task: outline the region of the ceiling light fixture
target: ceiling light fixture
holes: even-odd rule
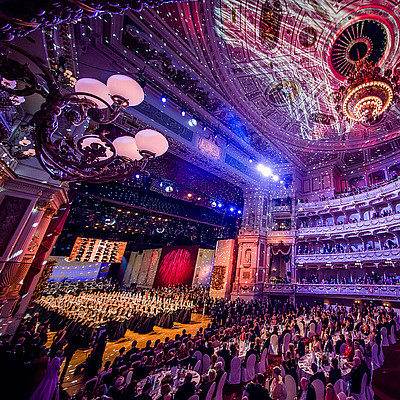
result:
[[[392,73],[392,70],[388,69],[382,75],[380,67],[374,67],[372,62],[367,62],[363,60],[356,63],[354,70],[347,80],[347,86],[341,86],[338,92],[335,93],[333,98],[336,104],[335,108],[340,117],[359,122],[372,122],[390,108],[392,104],[397,102],[400,92],[398,83],[399,81],[399,76]]]
[[[39,68],[45,83],[38,79],[38,74],[33,73],[27,65],[6,57],[0,59],[1,90],[8,93],[9,97],[29,96],[39,92],[46,100],[30,122],[32,126],[32,141],[35,145],[36,155],[39,162],[53,179],[65,181],[81,181],[104,182],[126,178],[143,171],[149,161],[165,153],[168,148],[168,142],[162,134],[150,129],[141,130],[134,136],[120,136],[111,141],[108,137],[107,125],[113,122],[121,113],[123,109],[140,104],[144,98],[143,88],[133,79],[124,75],[111,75],[105,84],[96,79],[88,78],[79,79],[75,85],[75,92],[62,93],[54,77],[42,62],[22,49],[8,43],[4,44],[15,52],[21,54]],[[83,134],[74,128],[89,121],[88,128]],[[68,125],[70,129],[59,129],[59,118]],[[21,85],[9,84],[15,81],[21,82]]]

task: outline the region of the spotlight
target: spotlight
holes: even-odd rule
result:
[[[160,188],[164,187],[163,186],[163,182],[160,182],[159,185]]]
[[[192,127],[197,126],[197,120],[195,118],[191,118],[188,123],[190,127],[191,126]]]
[[[169,186],[166,186],[164,190],[168,193],[173,191],[174,190],[172,186],[171,185],[167,185]]]
[[[166,103],[167,101],[167,97],[164,95],[161,96],[161,101],[162,103]]]
[[[264,168],[265,167],[261,164],[258,164],[257,166],[257,170],[260,172],[262,172]]]
[[[235,208],[234,207],[230,207],[229,210],[230,212],[234,212]]]
[[[243,211],[239,210],[236,212],[240,215],[243,213],[241,212]]]
[[[248,163],[253,163],[254,160],[251,158],[250,157],[248,161],[250,162]]]
[[[279,180],[279,176],[275,175],[273,175],[272,178],[275,182]]]
[[[211,206],[215,208],[217,205],[217,204],[214,200],[211,204]]]
[[[186,114],[186,112],[183,108],[181,111],[181,115],[183,118]]]
[[[137,173],[135,176],[136,179],[139,179],[140,177],[139,173],[138,175]]]
[[[203,198],[199,197],[198,196],[197,201],[199,201]]]
[[[283,184],[285,182],[282,180],[281,179],[280,184]]]
[[[187,196],[189,198],[191,198],[193,196],[192,193],[188,193]]]
[[[258,164],[257,166],[257,170],[261,172],[263,175],[263,176],[267,177],[271,175],[272,174],[272,170],[268,167],[263,165],[264,164]]]
[[[218,208],[222,208],[223,206],[223,204],[222,203],[218,203]]]
[[[203,127],[203,131],[206,131],[207,130],[207,126],[205,124]]]

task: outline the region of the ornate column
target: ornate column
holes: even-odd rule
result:
[[[4,264],[1,272],[0,289],[0,304],[2,307],[0,313],[0,318],[4,318],[9,316],[15,304],[19,297],[19,290],[22,284],[24,278],[30,266],[29,259],[24,260],[25,255],[43,216],[46,208],[50,203],[39,199],[30,215],[27,222],[11,252],[11,256]]]
[[[231,298],[234,299],[239,297],[247,300],[256,299],[262,299],[264,283],[267,274],[266,271],[269,265],[269,255],[267,247],[266,238],[268,222],[271,214],[270,210],[269,193],[265,189],[257,188],[252,188],[245,191],[244,200],[244,213],[242,226],[238,238],[238,252],[236,272]]]

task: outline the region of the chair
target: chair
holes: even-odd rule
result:
[[[345,352],[347,345],[348,344],[344,343],[340,346],[340,355],[343,355]]]
[[[203,356],[202,363],[202,374],[205,374],[208,370],[210,366],[210,356],[208,354],[204,354]]]
[[[224,387],[227,376],[227,375],[226,371],[222,376],[218,384],[216,395],[215,394],[214,400],[223,400],[223,387]]]
[[[339,400],[346,400],[347,398],[346,394],[342,392],[338,393],[338,396]]]
[[[217,362],[221,362],[222,364],[222,369],[225,370],[225,362],[224,358],[223,358],[219,356],[218,355]]]
[[[324,400],[324,392],[325,388],[324,385],[321,380],[317,379],[311,383],[313,386],[315,390],[316,394],[316,400]]]
[[[396,326],[396,331],[399,331],[400,329],[400,316],[396,315],[394,318],[394,319]]]
[[[229,385],[230,384],[240,384],[241,382],[241,361],[239,357],[235,357],[231,360],[230,367],[230,372],[228,380]]]
[[[286,372],[282,364],[280,365],[281,375],[282,379],[284,379],[286,375]]]
[[[212,400],[212,396],[213,396],[216,384],[214,381],[209,389],[206,396],[205,400]]]
[[[378,357],[380,365],[382,366],[384,362],[385,357],[384,356],[382,345],[382,342],[380,345],[380,352],[378,352]]]
[[[320,322],[322,321],[318,322],[316,329],[316,333],[319,335],[321,333],[322,329],[322,322]]]
[[[255,377],[255,368],[256,356],[255,354],[251,354],[248,358],[245,367],[242,367],[242,381],[246,383],[254,379]]]
[[[391,344],[392,345],[396,343],[396,337],[395,332],[394,325],[391,326],[391,331],[389,337],[388,336],[389,344]]]
[[[378,345],[375,343],[372,348],[371,353],[372,354],[371,359],[372,370],[378,369],[381,366],[378,355]]]
[[[266,372],[267,366],[267,349],[264,349],[262,353],[260,362],[256,364],[256,373],[260,373],[264,374]]]
[[[336,381],[334,385],[334,389],[336,393],[343,392],[343,393],[347,393],[348,389],[348,384],[342,379],[340,379]]]
[[[270,349],[272,350],[272,354],[270,351],[270,354],[277,355],[279,350],[279,348],[278,341],[279,343],[278,336],[275,334],[271,336],[270,343]]]
[[[359,394],[355,393],[350,393],[350,395],[354,397],[357,400],[367,400],[366,395],[366,390],[367,374],[365,373],[362,380],[360,393]]]
[[[90,395],[92,395],[97,385],[98,379],[98,377],[94,377],[86,382],[83,389],[83,393]]]
[[[196,394],[192,396],[187,400],[199,400],[199,396]]]
[[[201,360],[198,360],[194,368],[194,371],[198,373],[199,373],[200,376],[202,372],[202,364]]]
[[[311,334],[315,334],[316,326],[314,322],[312,322],[309,327],[309,331]]]
[[[288,333],[284,335],[282,349],[282,353],[285,357],[286,352],[288,351],[291,338],[290,334]]]
[[[303,337],[305,336],[304,327],[304,323],[303,321],[299,321],[298,324],[300,331],[300,336]]]
[[[382,342],[382,346],[387,347],[385,346],[389,346],[387,331],[386,327],[382,327],[380,333],[381,331]]]
[[[201,352],[200,351],[196,351],[193,355],[197,360],[197,361],[202,360],[203,356]]]
[[[294,378],[290,375],[286,375],[284,379],[285,384],[286,388],[287,395],[286,400],[293,400],[296,398],[297,394],[297,389],[296,384]]]

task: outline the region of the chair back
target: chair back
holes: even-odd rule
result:
[[[217,383],[213,382],[207,393],[205,400],[212,400],[212,396],[213,396],[216,384]]]
[[[210,356],[208,354],[204,354],[203,356],[202,363],[202,373],[205,374],[208,370],[210,366]]]
[[[248,382],[254,379],[255,377],[255,369],[256,355],[252,354],[248,357],[245,368],[242,368],[242,381],[244,382]]]
[[[278,344],[279,340],[277,335],[275,334],[271,336],[270,341],[270,347],[272,351],[272,354],[277,355],[278,353]]]
[[[284,379],[286,375],[286,372],[282,364],[280,365],[281,375],[282,379]]]
[[[372,370],[378,369],[381,366],[378,355],[378,346],[376,343],[372,346],[371,355],[371,362]]]
[[[268,349],[264,349],[261,356],[259,372],[260,373],[264,374],[266,371],[268,363],[268,358],[267,360],[268,353]]]
[[[230,370],[229,379],[228,377],[229,384],[240,384],[241,382],[241,361],[239,357],[234,357],[231,361],[230,366]]]
[[[223,387],[224,387],[227,376],[227,375],[226,371],[222,376],[218,384],[217,391],[214,399],[217,400],[223,400]]]
[[[195,394],[188,399],[189,400],[199,400],[199,396],[196,394]]]
[[[366,400],[366,389],[367,379],[367,375],[365,372],[362,381],[360,395],[363,400]]]
[[[347,346],[346,343],[343,343],[340,347],[340,355],[343,355],[345,352]]]
[[[391,331],[389,337],[389,342],[391,345],[396,343],[395,328],[393,324],[391,327]]]
[[[203,356],[201,352],[199,351],[195,351],[193,355],[197,360],[198,362],[198,360],[202,360]]]
[[[221,362],[222,364],[222,369],[225,370],[225,361],[223,357],[218,356],[217,361],[217,362]]]
[[[194,371],[198,373],[200,376],[202,373],[202,365],[201,360],[198,360],[194,368]]]
[[[289,374],[285,376],[284,380],[286,388],[287,395],[286,400],[295,400],[297,393],[297,389],[296,384],[294,378],[290,375]]]
[[[387,335],[387,331],[386,327],[382,327],[380,333],[381,331],[382,342],[382,346],[389,346],[388,338]]]
[[[284,335],[282,349],[283,356],[285,356],[286,352],[289,350],[289,346],[291,338],[290,334],[288,333]]]
[[[315,323],[313,322],[312,322],[309,327],[309,333],[310,331],[313,335],[315,333],[316,327]]]
[[[345,400],[347,399],[347,395],[345,393],[341,392],[337,394],[339,395],[338,396],[339,400]]]
[[[324,389],[325,389],[324,385],[321,380],[317,379],[311,383],[313,386],[315,390],[316,394],[316,400],[324,400]]]
[[[347,391],[348,386],[346,382],[342,379],[340,379],[336,381],[334,385],[334,389],[336,393],[342,392],[346,393]]]
[[[316,329],[316,333],[319,334],[321,333],[322,329],[322,322],[320,321],[317,325]]]
[[[300,334],[303,338],[305,335],[304,329],[304,325],[303,321],[299,321],[298,324],[300,330]]]

